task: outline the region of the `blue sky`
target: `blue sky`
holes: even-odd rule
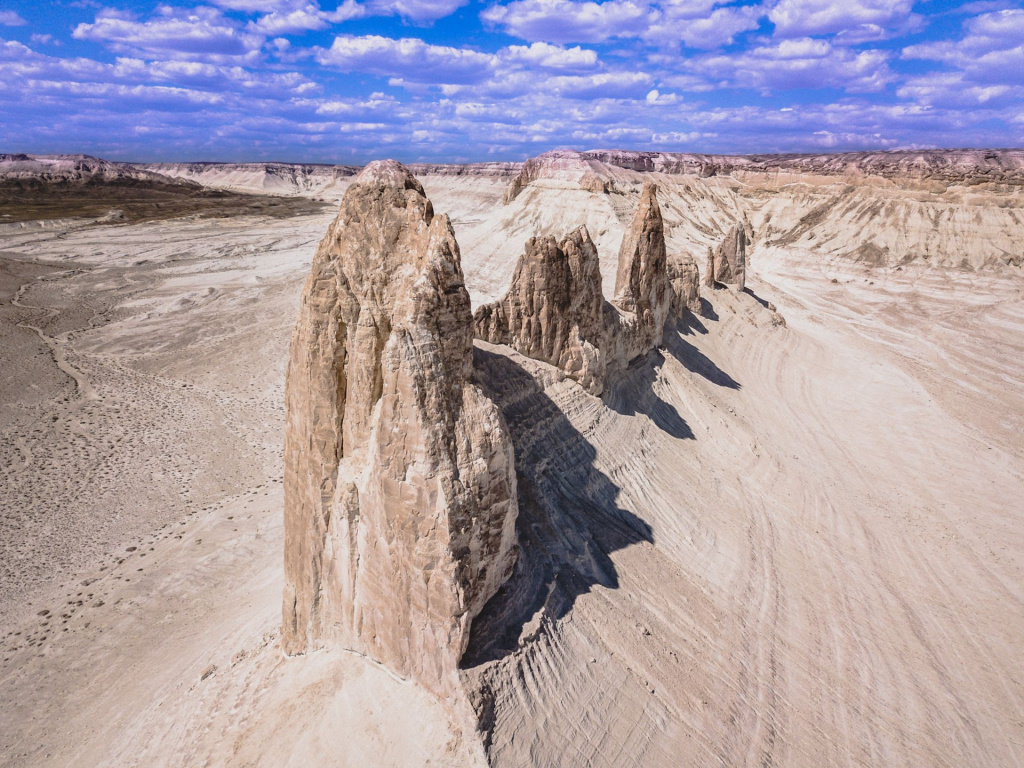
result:
[[[1021,2],[924,0],[775,0],[727,2],[708,0],[344,0],[223,0],[152,2],[144,0],[0,0],[0,150],[37,153],[82,152],[122,160],[277,160],[358,163],[384,156],[405,160],[483,161],[521,159],[556,147],[739,153],[933,147],[1024,147],[1024,9]]]

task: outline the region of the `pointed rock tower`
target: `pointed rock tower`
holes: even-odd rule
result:
[[[283,611],[283,646],[290,655],[332,644],[360,652],[445,697],[458,688],[457,664],[467,645],[471,621],[511,572],[515,554],[516,484],[511,440],[498,408],[471,382],[473,325],[469,297],[464,285],[459,251],[448,217],[436,216],[418,181],[396,161],[368,164],[345,194],[339,213],[317,251],[302,296],[291,344],[286,387],[285,475],[285,593]]]
[[[714,287],[715,283],[727,284],[733,286],[741,292],[745,286],[746,256],[746,235],[742,225],[737,223],[713,252],[709,248],[708,255],[705,282],[708,287]]]

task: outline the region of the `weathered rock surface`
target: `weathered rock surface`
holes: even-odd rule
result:
[[[530,239],[517,265],[510,290],[502,300],[479,308],[474,318],[477,337],[491,343],[508,345],[530,358],[542,360],[558,367],[594,394],[599,394],[603,386],[606,364],[603,348],[605,317],[598,252],[586,229],[583,225],[559,242],[552,236]]]
[[[705,284],[711,288],[717,283],[731,285],[742,291],[745,285],[746,257],[746,235],[743,227],[737,224],[727,235],[714,251],[709,250],[705,278]]]
[[[506,344],[527,357],[555,365],[594,395],[603,393],[607,372],[624,368],[632,361],[662,343],[664,326],[673,302],[673,289],[669,279],[662,215],[657,202],[657,187],[648,183],[643,186],[640,202],[620,247],[615,298],[611,303],[603,299],[598,253],[584,225],[559,242],[552,236],[530,239],[518,263],[509,291],[501,300],[479,307],[474,318],[477,338],[496,344]]]
[[[447,216],[436,216],[418,181],[397,162],[387,161],[367,165],[345,194],[339,214],[316,252],[292,337],[286,389],[285,480],[285,589],[282,640],[287,653],[299,653],[324,645],[337,645],[368,655],[403,677],[412,677],[442,696],[458,686],[457,665],[468,641],[471,622],[509,574],[514,563],[517,502],[512,445],[500,412],[471,382],[473,322],[457,244]]]
[[[685,311],[698,312],[700,305],[700,282],[699,269],[696,261],[690,253],[678,252],[670,255],[667,265],[668,278],[672,289],[672,300],[670,314],[674,317],[681,317]]]
[[[620,247],[614,304],[621,310],[635,315],[635,331],[632,338],[634,353],[628,355],[627,362],[661,344],[665,322],[671,307],[672,293],[668,275],[663,219],[657,200],[657,186],[649,182],[644,182],[639,204],[631,223],[624,236]]]

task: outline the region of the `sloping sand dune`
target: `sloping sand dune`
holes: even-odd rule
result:
[[[1024,497],[1024,280],[1018,267],[991,257],[960,264],[979,241],[1009,252],[1020,240],[1018,197],[993,190],[971,226],[965,201],[891,202],[892,190],[808,178],[777,186],[741,178],[650,174],[658,179],[670,246],[700,254],[739,219],[751,230],[749,292],[706,291],[703,312],[666,331],[665,349],[615,378],[605,399],[594,398],[550,367],[483,343],[476,348],[477,379],[502,407],[515,440],[520,477],[522,554],[516,573],[478,619],[463,673],[485,715],[482,739],[431,696],[355,655],[337,652],[286,660],[280,653],[282,392],[285,349],[302,280],[331,215],[9,230],[1,236],[0,326],[15,369],[4,366],[0,710],[0,765],[480,765],[606,766],[747,765],[1009,766],[1024,763],[1024,530],[1020,500]],[[438,212],[451,212],[474,304],[502,294],[526,237],[587,224],[601,252],[606,294],[619,239],[638,198],[640,173],[621,168],[608,195],[562,179],[539,180],[502,206],[506,178],[434,174],[421,179]],[[857,259],[842,243],[869,228],[878,242],[909,238],[907,209],[954,205],[928,259]],[[857,224],[857,200],[879,203],[871,224]],[[839,201],[809,227],[805,218],[825,197]]]

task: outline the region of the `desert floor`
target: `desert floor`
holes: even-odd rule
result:
[[[554,595],[521,630],[531,649],[515,656],[481,645],[479,664],[466,673],[500,691],[489,756],[495,765],[1021,765],[1024,753],[1024,276],[1011,272],[868,267],[808,250],[754,244],[749,292],[705,291],[705,313],[668,331],[664,351],[623,375],[603,402],[498,348],[479,346],[480,380],[505,407],[533,494],[558,494],[568,528],[602,552],[589,578],[571,541],[560,550],[537,532],[537,546],[573,561],[543,585]],[[465,765],[485,760],[472,734],[431,696],[360,657],[340,651],[287,660],[277,645],[282,580],[281,453],[284,366],[291,323],[312,253],[334,214],[332,210],[280,219],[246,216],[96,226],[74,220],[4,225],[0,233],[0,728],[0,766],[174,765]],[[423,180],[438,212],[453,212],[470,292],[477,302],[500,294],[513,266],[493,243],[520,233],[491,216],[502,190],[495,182]],[[623,229],[612,211],[590,227],[607,257]],[[614,536],[580,515],[610,508],[624,525]],[[568,202],[556,227],[578,214]]]

